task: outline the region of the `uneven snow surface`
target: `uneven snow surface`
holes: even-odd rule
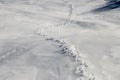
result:
[[[118,1],[116,0],[0,0],[0,80],[120,80],[120,11],[119,6],[115,7],[114,3],[108,1]],[[104,7],[109,6],[107,9],[103,9]],[[115,3],[119,4],[120,2]]]
[[[72,69],[71,62],[72,62],[69,58],[64,56],[60,54],[60,51],[56,45],[49,41],[46,41],[38,37],[20,37],[22,38],[15,39],[11,39],[3,41],[1,41],[1,43],[3,46],[1,52],[2,52],[0,62],[1,63],[0,70],[0,80],[35,80],[58,80],[62,79],[65,80],[74,79],[74,76],[70,76],[72,75]]]

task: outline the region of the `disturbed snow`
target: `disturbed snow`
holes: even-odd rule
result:
[[[119,80],[120,78],[120,35],[120,30],[119,26],[120,18],[119,8],[114,9],[106,11],[98,12],[94,12],[95,9],[99,9],[103,6],[106,6],[106,1],[102,0],[0,0],[0,22],[1,20],[0,29],[0,80]]]

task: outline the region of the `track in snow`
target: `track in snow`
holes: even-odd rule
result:
[[[58,80],[64,80],[62,79],[68,80],[72,80],[76,78],[72,75],[72,69],[74,69],[72,65],[73,64],[71,59],[66,56],[63,56],[60,51],[58,47],[53,43],[52,42],[43,40],[40,36],[33,37],[23,37],[16,39],[12,39],[8,41],[9,40],[4,41],[0,41],[2,42],[0,43],[4,45],[0,47],[0,48],[4,48],[3,49],[0,55],[4,56],[4,58],[1,58],[0,61],[0,79],[3,80],[23,80]],[[8,43],[10,47],[6,48],[7,45],[8,47]],[[7,52],[7,53],[4,52],[8,51]],[[14,54],[13,52],[14,49]],[[9,56],[8,54],[9,52]]]
[[[9,67],[5,66],[6,63],[13,64],[12,61],[21,61],[17,58],[22,56],[23,55],[30,57],[30,56],[25,53],[29,53],[32,54],[31,49],[36,49],[32,52],[37,51],[36,46],[38,46],[42,49],[43,45],[49,43],[47,44],[52,44],[51,47],[56,46],[54,47],[55,51],[58,50],[59,55],[63,54],[67,56],[65,56],[61,55],[64,57],[68,57],[74,61],[70,61],[71,66],[75,66],[75,64],[73,63],[79,64],[82,60],[82,65],[77,65],[76,67],[67,69],[68,73],[71,73],[73,70],[72,76],[68,75],[63,76],[61,67],[57,67],[54,71],[51,67],[49,72],[45,72],[45,74],[52,75],[46,78],[51,77],[51,79],[55,78],[59,80],[64,78],[67,76],[68,80],[73,78],[73,75],[76,76],[75,79],[82,79],[84,80],[97,78],[95,79],[100,80],[119,80],[119,70],[120,64],[119,59],[120,61],[119,54],[119,45],[120,47],[119,39],[120,41],[119,34],[120,30],[119,29],[119,20],[120,18],[118,9],[115,9],[108,12],[98,13],[97,14],[91,13],[91,11],[103,5],[106,2],[103,0],[49,0],[29,0],[31,1],[25,0],[0,0],[0,22],[1,20],[0,29],[0,39],[1,43],[0,48],[1,53],[0,56],[0,65],[5,65],[0,67],[4,73],[0,76],[3,80],[14,75],[15,74],[10,74]],[[36,74],[38,70],[36,68],[31,67],[28,69],[24,66],[24,70],[23,67],[18,68],[14,69],[16,67],[10,68],[12,71],[14,73],[19,77],[23,76],[19,70],[23,69],[25,77],[26,76],[31,76],[30,78],[26,77],[25,79],[36,79],[36,75],[32,76],[31,75],[34,73],[30,73],[29,70],[30,69]],[[39,42],[40,41],[36,42],[34,41],[36,41],[40,39],[43,38],[48,41],[43,42],[45,41],[43,39],[41,42],[44,44],[38,44]],[[16,65],[23,65],[25,65],[23,60],[23,63],[21,62]],[[44,60],[43,62],[47,59],[45,58],[41,58],[41,61]],[[24,39],[20,39],[22,35],[23,37],[24,35]],[[50,58],[48,58],[50,62],[48,63],[52,63]],[[76,62],[76,59],[80,59],[80,61]],[[40,73],[45,71],[40,69]],[[34,59],[35,61],[33,62],[38,63],[36,59]],[[40,74],[43,75],[39,78],[44,78],[44,75]],[[27,38],[32,38],[34,37],[36,38],[34,39],[29,39]],[[7,69],[8,71],[8,75],[3,75],[7,73]],[[36,43],[35,44],[35,45],[30,44],[35,42]],[[36,64],[36,65],[37,66],[41,66],[40,64]],[[91,72],[95,74],[94,77],[91,73]],[[56,74],[55,76],[53,72],[57,73],[57,76]],[[29,45],[24,44],[28,42]],[[13,77],[15,80],[15,78],[19,79],[17,77]],[[82,59],[80,58],[75,58],[78,57],[82,57]],[[36,57],[33,54],[32,57]],[[45,64],[45,66],[50,66],[46,64]],[[19,41],[21,42],[19,46]],[[31,65],[35,65],[35,64],[29,64]],[[38,34],[40,34],[39,38]],[[37,35],[37,39],[35,36]],[[46,47],[43,49],[46,49],[47,45]],[[48,50],[44,50],[42,51],[46,51]],[[18,72],[14,71],[18,70]],[[54,52],[54,49],[53,51],[50,52]],[[63,65],[62,68],[64,68]],[[72,71],[70,70],[73,69]]]

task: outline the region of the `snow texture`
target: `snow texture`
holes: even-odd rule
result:
[[[119,14],[120,0],[0,0],[0,22],[1,20],[0,27],[0,80],[120,80],[120,26],[119,28],[120,22],[120,12]]]

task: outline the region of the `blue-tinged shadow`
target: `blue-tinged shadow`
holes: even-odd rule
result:
[[[110,0],[112,1],[107,2],[105,6],[98,8],[92,11],[95,12],[101,12],[108,11],[113,9],[120,8],[120,1],[114,0]]]

